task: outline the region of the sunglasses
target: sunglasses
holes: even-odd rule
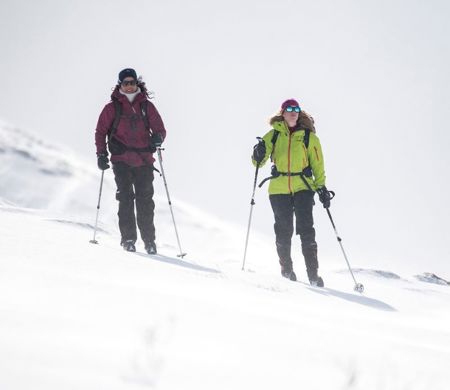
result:
[[[287,107],[286,107],[285,111],[287,112],[291,112],[300,113],[301,111],[300,107],[298,106],[289,106]]]
[[[138,83],[137,82],[136,80],[129,80],[131,81],[126,80],[122,82],[121,85],[124,86],[134,86]]]

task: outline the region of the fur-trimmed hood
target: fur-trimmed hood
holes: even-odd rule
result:
[[[312,116],[304,111],[301,111],[298,118],[296,126],[296,129],[308,129],[312,131],[314,133],[316,132],[314,124],[314,120]],[[285,121],[281,113],[276,114],[278,115],[273,116],[270,120],[270,125],[272,125],[276,122],[281,122]]]

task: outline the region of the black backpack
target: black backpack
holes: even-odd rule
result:
[[[280,176],[299,176],[309,189],[312,190],[309,184],[304,177],[312,177],[312,169],[309,163],[307,167],[305,167],[302,172],[289,173],[283,172],[279,172],[275,164],[273,164],[271,168],[271,176],[264,179],[259,185],[260,189],[264,183],[269,180],[276,178]],[[273,146],[271,156],[271,160],[273,163],[273,153],[275,146],[277,140],[280,133],[279,131],[274,129],[274,133],[272,137],[271,142]],[[303,140],[306,149],[308,150],[311,130],[307,128],[304,129],[305,133]]]
[[[119,100],[113,98],[112,102],[113,102],[115,111],[115,115],[111,126],[107,133],[108,139],[108,147],[111,155],[119,155],[124,153],[127,151],[133,151],[139,154],[142,152],[147,152],[154,153],[157,149],[150,143],[150,125],[147,113],[148,104],[148,100],[145,100],[140,103],[140,110],[142,118],[144,122],[145,127],[149,133],[149,146],[144,148],[136,148],[128,146],[118,140],[115,136],[122,114],[123,109],[122,105]]]

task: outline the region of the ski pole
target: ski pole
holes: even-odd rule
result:
[[[334,230],[336,235],[337,240],[340,246],[350,272],[355,284],[354,289],[356,291],[363,294],[364,288],[363,284],[357,282],[354,275],[342,244],[342,240],[338,233],[334,222],[328,207],[326,210]]]
[[[100,208],[100,204],[102,192],[103,183],[104,175],[104,170],[102,170],[100,185],[99,195],[98,199],[96,217],[94,231],[93,239],[89,242],[93,244],[98,244],[98,241],[96,240],[96,236],[98,220],[99,212]]]
[[[182,251],[179,237],[177,227],[175,221],[172,205],[168,189],[168,187],[162,162],[162,156],[161,152],[162,148],[158,147],[157,150],[158,158],[160,166],[166,193],[170,210],[177,240],[178,245],[180,253],[176,256],[182,258],[187,254]]]
[[[248,244],[250,229],[252,217],[253,207],[255,203],[254,199],[255,195],[258,174],[259,168],[259,164],[258,162],[256,168],[255,172],[255,176],[254,180],[252,196],[250,204],[251,204],[247,231],[245,243],[244,255],[243,259],[242,270],[244,270],[246,258]],[[257,137],[258,141],[259,142],[263,142],[261,137]]]

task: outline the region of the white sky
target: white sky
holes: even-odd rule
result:
[[[354,262],[370,262],[381,267],[400,255],[418,264],[448,267],[449,257],[450,217],[448,171],[449,167],[450,47],[450,4],[446,1],[303,1],[285,0],[237,1],[93,1],[49,1],[0,0],[0,70],[3,92],[0,96],[0,117],[15,125],[31,130],[48,140],[69,145],[96,164],[94,156],[93,133],[100,110],[107,101],[119,71],[125,67],[134,67],[156,93],[156,103],[168,130],[165,157],[167,174],[172,195],[239,224],[246,224],[254,170],[248,161],[255,138],[269,130],[267,120],[286,98],[294,97],[315,117],[326,160],[329,187],[337,192],[332,211]],[[329,225],[321,209],[316,207],[316,220],[320,250],[323,255],[340,255]],[[265,189],[257,191],[254,227],[272,235],[272,216]],[[267,167],[260,178],[270,173]]]

